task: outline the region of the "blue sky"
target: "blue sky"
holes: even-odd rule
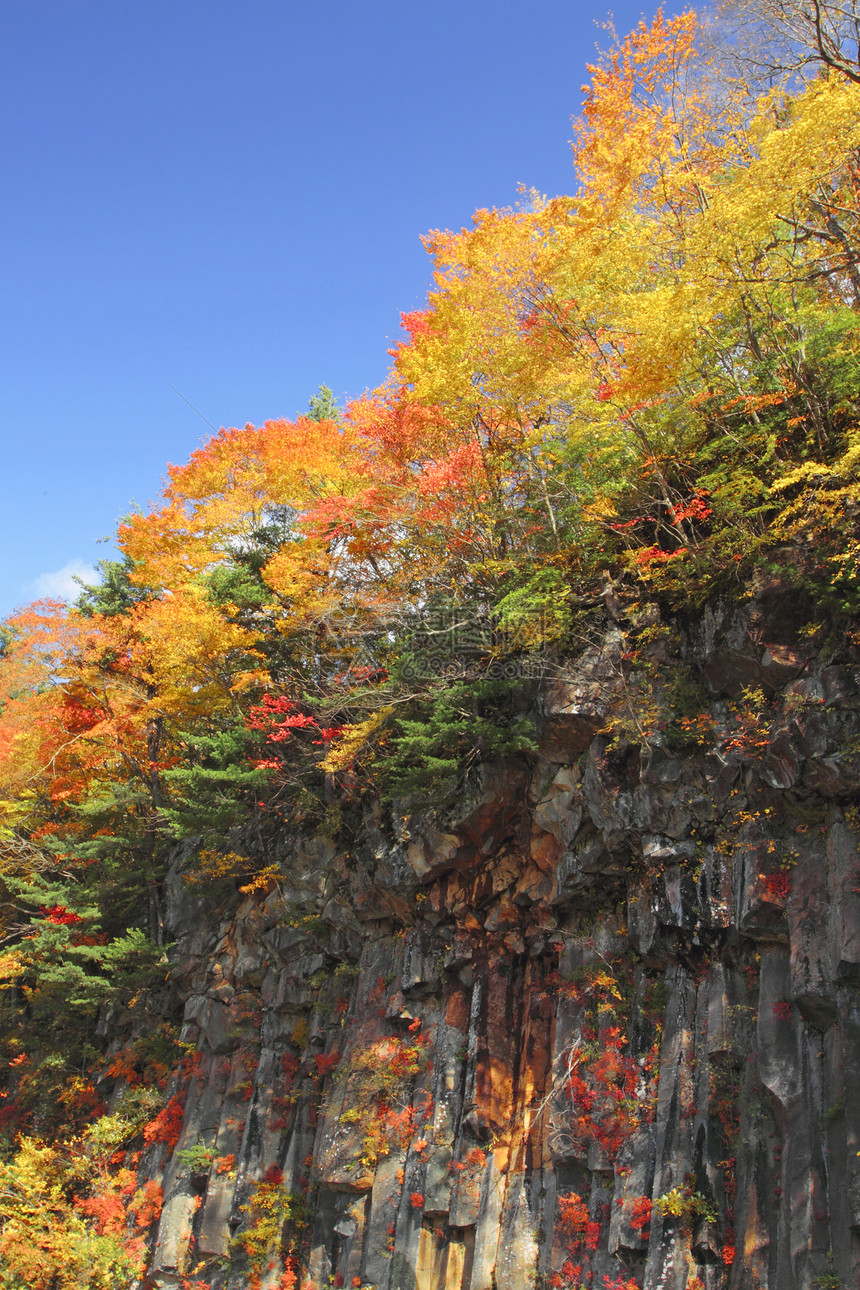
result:
[[[324,382],[343,400],[382,381],[401,312],[421,307],[431,268],[419,236],[431,228],[465,226],[476,208],[514,204],[520,183],[550,195],[573,190],[570,117],[579,111],[583,81],[607,10],[572,0],[438,0],[431,4],[366,0],[6,0],[0,6],[3,200],[0,420],[4,464],[0,513],[0,616],[40,594],[62,594],[71,569],[85,570],[113,550],[100,542],[134,503],[144,507],[158,495],[166,464],[185,460],[213,428],[296,414]],[[625,1],[612,6],[621,33],[651,11]]]

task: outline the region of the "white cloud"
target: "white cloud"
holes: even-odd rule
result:
[[[74,580],[76,576],[89,584],[98,581],[98,573],[95,568],[78,559],[70,560],[63,568],[53,572],[42,573],[25,590],[34,599],[44,598],[70,600],[76,599],[81,594],[81,586]]]

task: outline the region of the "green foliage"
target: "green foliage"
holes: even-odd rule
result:
[[[196,1142],[190,1147],[175,1152],[175,1158],[181,1167],[194,1174],[208,1172],[217,1156],[215,1149],[207,1146],[202,1142]]]
[[[88,882],[75,881],[72,875],[56,865],[25,877],[7,871],[0,880],[7,904],[13,904],[19,919],[7,929],[4,968],[7,988],[0,992],[0,1044],[7,1055],[23,1062],[14,1068],[10,1100],[12,1128],[20,1121],[44,1132],[68,1131],[92,1114],[99,1101],[92,1079],[85,1075],[98,1063],[101,1047],[95,1031],[99,1011],[107,1004],[118,1011],[136,1004],[143,1023],[149,999],[167,978],[168,964],[164,950],[154,945],[143,930],[103,912],[111,889],[100,882],[97,867],[82,870]],[[158,1018],[152,1021],[151,1036],[160,1034]]]
[[[184,738],[184,762],[166,771],[163,778],[171,791],[170,801],[161,808],[162,820],[173,836],[181,838],[199,835],[209,839],[221,838],[247,818],[249,807],[269,778],[267,771],[254,768],[248,759],[255,740],[254,733],[246,729],[244,722],[222,730],[189,734]]]
[[[832,1272],[825,1272],[813,1278],[812,1285],[819,1290],[844,1290],[844,1281],[836,1274]]]
[[[332,391],[327,385],[320,385],[317,394],[311,397],[309,401],[309,410],[308,415],[309,419],[319,422],[328,420],[338,422],[341,418],[341,414]]]
[[[572,615],[569,601],[570,591],[569,584],[560,570],[551,567],[536,570],[526,581],[506,592],[497,603],[494,611],[507,650],[530,650],[562,640],[571,627]]]
[[[222,565],[213,570],[207,579],[207,588],[210,599],[220,607],[232,607],[239,612],[239,617],[261,609],[272,596],[261,579],[251,560],[246,559],[243,563]]]
[[[120,560],[103,560],[98,562],[100,581],[91,585],[76,579],[82,587],[82,591],[76,602],[76,608],[87,617],[97,614],[109,616],[128,614],[136,604],[149,598],[154,589],[137,584],[130,579],[135,565],[131,557],[125,556]]]
[[[75,891],[98,904],[102,930],[112,933],[140,921],[142,909],[146,909],[150,885],[163,876],[165,849],[155,832],[157,822],[153,807],[151,784],[145,784],[139,779],[101,776],[92,780],[84,797],[66,807],[66,818],[75,829],[74,860],[81,870],[76,876]],[[68,841],[61,836],[44,835],[40,841],[41,848],[61,865],[68,856]]]
[[[385,752],[378,761],[380,781],[385,798],[411,796],[417,801],[432,802],[441,800],[455,788],[460,777],[479,762],[532,753],[536,747],[533,721],[517,709],[521,688],[510,680],[485,675],[476,679],[458,680],[434,688],[416,698],[412,706],[414,716],[398,715]]]
[[[30,909],[30,918],[17,949],[30,1009],[50,1016],[58,1006],[93,1013],[105,999],[116,994],[121,984],[130,991],[148,978],[162,952],[150,944],[145,932],[139,928],[131,928],[110,939],[101,932],[101,910],[94,904],[86,903],[86,894],[67,882],[37,874],[26,880],[6,874],[3,882],[19,902]]]

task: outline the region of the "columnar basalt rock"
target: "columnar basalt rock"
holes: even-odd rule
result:
[[[860,673],[847,661],[817,660],[793,613],[767,588],[740,610],[715,606],[684,630],[654,620],[611,623],[604,637],[543,688],[537,703],[544,739],[534,760],[481,767],[459,802],[443,811],[369,811],[351,844],[295,838],[278,855],[282,876],[216,917],[183,886],[181,856],[170,879],[168,907],[178,983],[185,996],[186,1065],[169,1090],[185,1097],[181,1135],[173,1148],[151,1147],[141,1168],[164,1185],[164,1206],[153,1244],[149,1285],[243,1288],[358,1286],[384,1290],[524,1290],[528,1287],[761,1290],[855,1287],[860,1269],[860,820],[854,800],[860,781]]]

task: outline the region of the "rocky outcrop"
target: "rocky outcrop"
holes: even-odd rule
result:
[[[823,658],[801,602],[764,587],[742,607],[711,607],[692,625],[665,624],[654,614],[611,624],[591,649],[545,684],[538,701],[543,742],[534,760],[484,768],[447,812],[366,815],[351,842],[294,838],[277,855],[280,873],[219,914],[191,893],[178,860],[167,898],[188,1057],[167,1093],[185,1100],[179,1141],[149,1147],[140,1168],[163,1183],[164,1207],[152,1241],[152,1287],[357,1286],[386,1290],[519,1290],[534,1286],[711,1290],[790,1290],[857,1285],[860,1268],[860,870],[856,795],[860,781],[860,673],[847,652]]]

